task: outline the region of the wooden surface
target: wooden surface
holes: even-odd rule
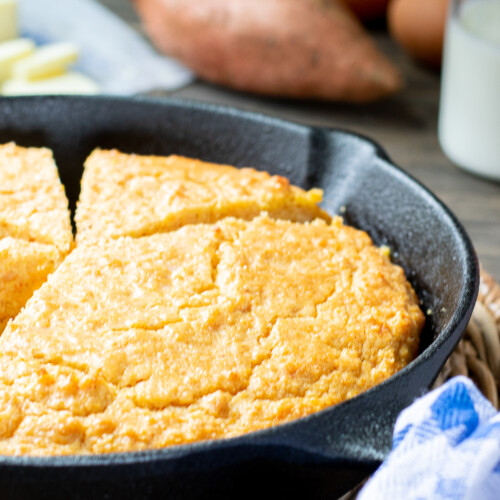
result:
[[[442,153],[437,140],[437,123],[440,79],[438,74],[419,68],[400,50],[391,42],[383,28],[371,29],[380,47],[403,70],[407,83],[405,90],[390,99],[374,104],[358,106],[334,103],[306,102],[262,98],[235,92],[201,82],[196,82],[186,88],[163,94],[228,105],[277,116],[301,123],[348,129],[365,135],[379,142],[395,162],[425,185],[448,205],[465,227],[471,238],[483,266],[496,280],[500,282],[500,184],[469,175],[453,165]],[[140,25],[131,3],[125,0],[102,0],[101,2],[140,31]]]

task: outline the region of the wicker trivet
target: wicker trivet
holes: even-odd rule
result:
[[[438,387],[454,376],[459,375],[464,375],[471,378],[487,399],[498,409],[500,396],[500,285],[489,275],[481,269],[480,283],[478,299],[469,323],[462,339],[445,364],[432,388]],[[338,500],[354,500],[364,484],[363,482]]]
[[[472,379],[481,391],[497,409],[499,408],[500,382],[500,285],[494,281],[492,277],[481,270],[481,278],[478,299],[470,322],[461,341],[444,366],[433,387],[438,387],[451,377],[458,375],[464,375]]]

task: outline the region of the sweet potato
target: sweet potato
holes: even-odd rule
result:
[[[160,50],[177,58],[204,79],[241,90],[265,95],[364,102],[382,97],[398,90],[402,83],[397,70],[378,50],[357,19],[342,3],[331,0],[206,0],[194,2],[190,0],[134,0],[149,35]]]

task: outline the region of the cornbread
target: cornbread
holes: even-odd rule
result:
[[[343,225],[340,220],[297,223],[260,216],[249,221],[229,217],[214,224],[190,224],[175,231],[137,238],[125,237],[79,245],[28,302],[20,314],[10,322],[0,340],[0,454],[58,454],[103,453],[153,448],[214,438],[233,436],[298,418],[354,396],[380,382],[407,364],[416,354],[424,318],[414,292],[400,267],[393,265],[383,251],[374,246],[366,233]]]
[[[320,218],[330,220],[329,216],[317,206],[322,197],[322,191],[318,189],[307,191],[292,185],[285,178],[249,168],[239,169],[231,166],[215,164],[173,155],[168,157],[127,155],[114,150],[110,151],[96,150],[90,155],[85,164],[81,193],[75,219],[77,227],[77,242],[124,236],[138,237],[173,230],[187,224],[214,222],[228,216],[250,220],[264,210],[272,217],[302,222]]]
[[[34,291],[44,282],[47,275],[55,269],[72,247],[72,234],[67,200],[51,152],[43,148],[23,148],[11,143],[0,146],[0,334],[9,319],[17,313]]]

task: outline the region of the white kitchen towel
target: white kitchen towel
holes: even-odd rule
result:
[[[500,415],[467,377],[455,377],[441,387],[422,397],[401,413],[396,423],[393,436],[393,450],[358,496],[358,500],[428,500],[498,500],[500,496]]]
[[[137,32],[103,6],[93,0],[19,0],[19,26],[21,35],[33,38],[37,44],[61,41],[75,42],[81,48],[81,55],[75,68],[95,80],[105,94],[127,95],[159,89],[169,90],[181,87],[191,82],[193,78],[192,73],[176,61],[158,54]]]

